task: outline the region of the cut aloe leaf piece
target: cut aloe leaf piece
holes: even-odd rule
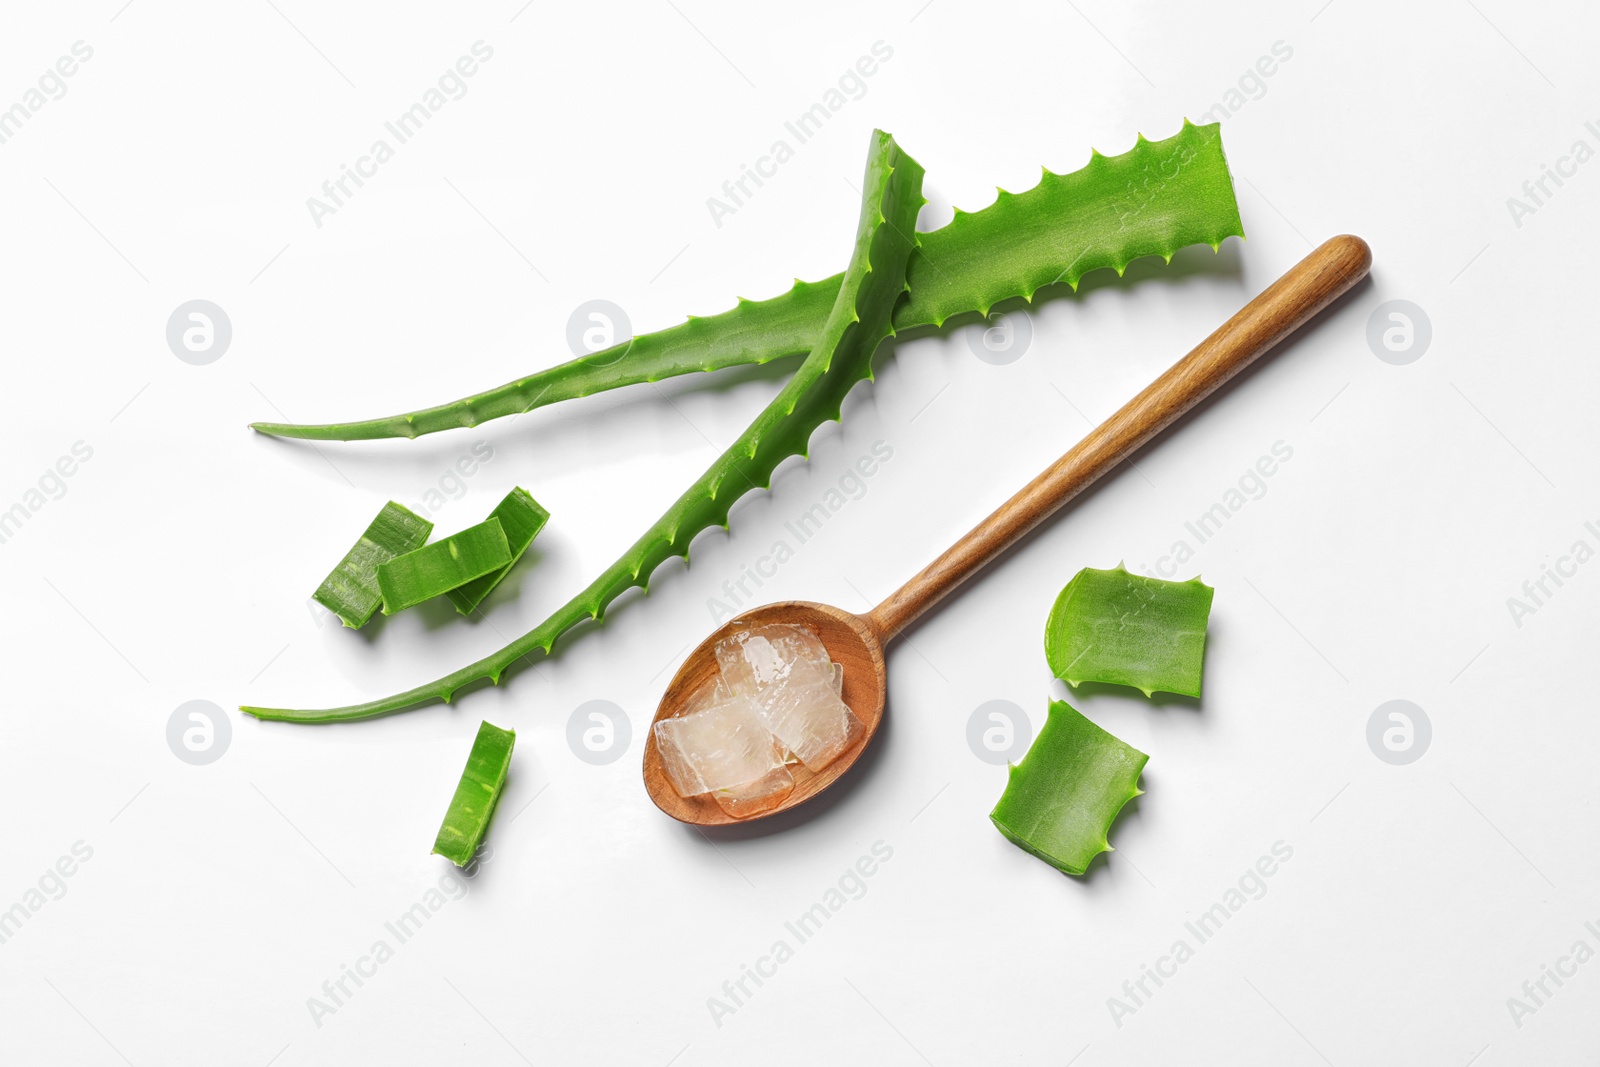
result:
[[[537,503],[525,489],[516,486],[491,513],[490,518],[499,521],[506,538],[512,560],[498,571],[483,576],[447,592],[460,614],[470,615],[507,574],[522,556],[549,519],[549,512]]]
[[[1050,613],[1045,632],[1045,650],[1051,671],[1074,688],[1086,681],[1133,686],[1148,696],[1157,691],[1200,697],[1207,624],[1214,591],[1196,578],[1182,583],[1128,573],[1121,565],[1111,570],[1083,569],[1063,588]]]
[[[383,563],[378,567],[378,582],[386,615],[414,606],[507,566],[512,558],[506,536],[498,519],[492,518],[449,537]]]
[[[1071,875],[1082,875],[1096,855],[1111,850],[1107,831],[1126,802],[1143,793],[1136,784],[1149,757],[1104,731],[1063,701],[1054,701],[1049,708],[1047,722],[1021,762],[1010,767],[1007,786],[990,817],[999,831],[1019,847]]]
[[[359,629],[368,621],[382,601],[377,572],[381,564],[422,547],[433,529],[433,524],[391,500],[377,515],[359,539],[313,594],[314,599],[340,618],[346,626]]]
[[[433,846],[433,853],[444,856],[459,867],[465,867],[476,852],[487,830],[496,808],[506,779],[515,739],[515,731],[501,729],[484,720],[480,726],[466,764]]]

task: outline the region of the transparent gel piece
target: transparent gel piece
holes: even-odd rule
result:
[[[655,723],[654,732],[664,770],[681,796],[692,796],[723,789],[730,789],[758,781],[784,765],[780,753],[757,708],[747,700],[731,699],[718,703],[701,703],[698,710]]]
[[[717,644],[716,653],[724,683],[731,693],[760,701],[768,691],[790,682],[803,684],[827,678],[832,668],[826,649],[810,630],[800,627],[774,624],[733,633]]]
[[[770,810],[780,804],[791,792],[794,784],[792,776],[786,766],[779,766],[761,778],[737,787],[715,791],[712,796],[725,813],[734,818],[744,818]]]
[[[808,628],[795,626],[775,626],[771,629],[786,631],[769,637],[784,659],[794,661],[804,661],[823,671],[831,667],[831,657],[815,633]]]
[[[792,754],[812,772],[820,771],[850,747],[863,730],[861,722],[839,696],[831,678],[802,685],[784,685],[771,692],[769,700],[763,701],[759,709],[766,726],[787,752]]]
[[[720,674],[696,690],[685,702],[682,714],[689,714],[727,702],[731,699],[731,695]]]
[[[670,728],[663,733],[660,722],[655,727],[658,751],[664,769],[676,790],[683,796],[699,795],[709,791],[709,787],[705,786],[698,771],[678,744],[668,739],[682,731],[681,727]],[[729,701],[730,696],[719,675],[701,686],[685,701],[684,710],[677,718],[682,718]]]

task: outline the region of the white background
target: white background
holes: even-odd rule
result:
[[[0,551],[6,673],[0,909],[20,901],[77,841],[93,854],[0,950],[7,1063],[751,1063],[1566,1063],[1595,1044],[1600,963],[1587,963],[1519,1026],[1506,1002],[1600,921],[1592,665],[1600,564],[1589,563],[1518,626],[1506,603],[1600,519],[1594,476],[1593,248],[1600,164],[1589,163],[1517,226],[1506,203],[1599,119],[1592,11],[1576,3],[1396,2],[742,4],[697,0],[598,6],[97,0],[0,14],[0,108],[14,103],[80,39],[94,55],[0,152],[6,403],[0,509],[17,502],[79,440],[94,454]],[[1223,127],[1248,237],[1040,297],[1031,349],[1006,367],[975,359],[968,324],[896,345],[812,447],[681,564],[506,687],[379,721],[323,728],[260,724],[231,710],[240,702],[313,706],[369,699],[444,673],[531,626],[611,561],[762,407],[791,365],[634,388],[419,441],[299,446],[250,434],[249,419],[357,419],[439,402],[568,358],[566,319],[586,299],[614,300],[643,332],[841,269],[869,130],[889,129],[928,170],[925,229],[1034,181],[1206,113],[1280,40],[1293,52]],[[913,630],[892,652],[890,717],[873,754],[825,804],[745,831],[702,836],[659,815],[639,783],[639,743],[667,675],[713,623],[707,603],[880,440],[894,457],[759,593],[865,608],[887,593],[1327,235],[1359,232],[1377,255],[1372,281]],[[1003,840],[986,819],[1006,776],[968,748],[968,717],[987,700],[1013,701],[1038,728],[1053,693],[1040,636],[1053,596],[1080,566],[1149,566],[1278,441],[1294,454],[1188,567],[1217,589],[1200,703],[1100,690],[1073,703],[1150,757],[1144,788],[1088,878],[1068,879]],[[357,633],[319,622],[306,597],[385,499],[416,505],[478,441],[495,454],[434,517],[442,534],[479,520],[512,485],[526,486],[555,516],[483,623],[419,609]],[[319,1025],[308,1005],[450,869],[427,851],[480,719],[519,731],[513,771],[481,873]],[[879,40],[894,57],[749,203],[716,226],[705,204]],[[494,58],[338,212],[315,225],[305,204],[480,39]],[[878,841],[894,851],[865,889],[719,1026],[709,1002]],[[1118,1027],[1107,1004],[1279,840],[1294,853],[1212,940]],[[167,316],[195,297],[224,307],[235,336],[220,361],[191,367],[166,347]],[[232,745],[208,767],[180,762],[165,740],[172,710],[196,698],[229,709]],[[1434,740],[1418,762],[1392,767],[1367,747],[1368,716],[1396,697],[1426,709]],[[1368,316],[1390,298],[1424,308],[1434,339],[1412,365],[1382,363],[1365,340]],[[594,767],[567,746],[568,717],[590,699],[625,708],[633,740],[616,762]]]

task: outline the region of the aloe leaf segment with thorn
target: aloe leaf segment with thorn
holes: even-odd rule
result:
[[[1132,686],[1150,697],[1157,690],[1198,698],[1201,693],[1204,651],[1214,590],[1196,578],[1181,583],[1130,573],[1120,564],[1112,570],[1082,569],[1058,596],[1046,623],[1045,650],[1052,673],[1075,688],[1086,682]]]
[[[1046,723],[1021,762],[1010,767],[1006,788],[990,816],[999,831],[1024,850],[1068,874],[1083,875],[1095,856],[1112,849],[1107,838],[1111,825],[1127,802],[1142,793],[1137,784],[1149,757],[1106,732],[1063,701],[1051,702]]]

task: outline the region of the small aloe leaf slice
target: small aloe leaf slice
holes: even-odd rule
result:
[[[1121,565],[1111,570],[1083,569],[1068,583],[1055,602],[1046,625],[1045,650],[1051,672],[1075,688],[1085,681],[1133,686],[1149,696],[1156,691],[1200,697],[1207,624],[1214,591],[1196,578],[1181,583],[1128,573]]]
[[[376,574],[381,564],[422,547],[433,529],[433,524],[391,500],[383,508],[340,562],[315,591],[313,598],[340,618],[346,626],[358,629],[365,624],[380,605],[382,598]]]
[[[484,720],[480,726],[466,764],[433,846],[433,853],[444,856],[459,867],[467,866],[480,845],[495,811],[506,779],[515,739],[515,731],[501,729]]]
[[[383,563],[378,567],[378,581],[386,615],[408,608],[508,566],[512,560],[508,540],[497,517],[465,529],[449,537]]]
[[[1149,757],[1103,730],[1065,702],[1055,700],[1049,707],[1047,722],[1021,762],[1010,767],[1007,785],[990,818],[1001,833],[1021,848],[1072,876],[1083,874],[1096,855],[1112,850],[1107,837],[1110,826],[1126,802],[1142,793],[1137,782]]]
[[[549,519],[549,514],[524,488],[516,487],[492,510],[490,517],[499,521],[506,538],[512,560],[499,570],[483,576],[449,591],[448,595],[461,614],[470,615],[503,579],[522,556]]]

